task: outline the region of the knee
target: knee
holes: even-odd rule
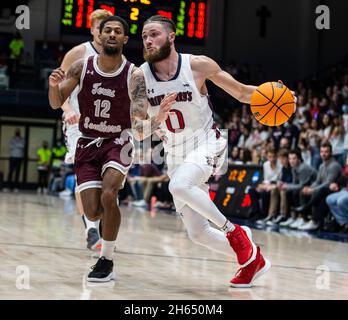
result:
[[[87,216],[88,220],[93,221],[93,222],[97,221],[101,218],[101,214],[100,205],[96,203],[94,204],[90,204],[85,208],[84,209],[84,214]]]
[[[116,201],[118,194],[118,190],[110,188],[107,188],[103,190],[101,196],[101,201],[104,206],[112,202],[116,202]]]
[[[330,206],[334,205],[335,203],[335,198],[331,195],[330,195],[326,197],[326,201],[325,199],[327,205]]]
[[[347,211],[348,203],[348,197],[340,197],[337,202],[337,206],[344,212],[344,208],[346,212]],[[348,212],[345,213],[348,215]]]
[[[184,192],[185,194],[185,188],[187,190],[184,185],[185,184],[178,182],[180,181],[175,180],[171,180],[168,187],[171,194],[176,197],[180,197]]]

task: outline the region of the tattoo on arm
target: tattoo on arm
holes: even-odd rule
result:
[[[147,103],[146,86],[144,77],[141,72],[134,72],[132,75],[130,88],[131,100],[131,117],[133,133],[138,140],[142,140],[151,135],[152,135],[161,123],[157,121],[155,116],[148,119],[147,110]]]
[[[74,78],[79,80],[82,72],[83,67],[83,63],[84,64],[82,60],[79,60],[72,64],[67,73],[67,78]]]

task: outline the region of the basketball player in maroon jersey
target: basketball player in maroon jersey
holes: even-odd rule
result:
[[[78,141],[75,160],[77,181],[77,188],[81,193],[81,197],[85,213],[90,220],[94,221],[101,218],[103,232],[102,247],[99,260],[93,267],[87,278],[88,281],[97,282],[106,282],[114,279],[113,264],[113,253],[121,219],[120,211],[116,201],[119,189],[122,187],[133,157],[133,146],[131,133],[130,112],[130,100],[128,92],[129,82],[134,65],[127,61],[122,55],[123,46],[128,40],[128,23],[118,16],[112,16],[102,21],[100,25],[100,38],[102,45],[102,51],[99,55],[91,56],[84,60],[79,60],[72,64],[66,75],[60,68],[53,71],[49,79],[49,98],[51,107],[55,108],[60,107],[76,86],[80,84],[78,96],[80,112],[79,126],[82,136]]]
[[[91,13],[90,18],[91,30],[91,34],[93,37],[93,41],[85,42],[74,47],[66,53],[60,66],[62,70],[67,71],[75,61],[97,54],[103,49],[99,39],[99,28],[101,21],[113,15],[108,10],[98,9]],[[68,100],[64,102],[61,108],[63,111],[63,130],[68,151],[65,157],[65,162],[69,164],[73,164],[75,159],[76,147],[77,141],[81,135],[78,127],[79,115],[79,108],[77,98],[78,86],[72,93]],[[99,225],[99,221],[92,222],[88,220],[84,213],[79,192],[75,192],[76,205],[85,226],[85,231],[87,243],[87,248],[93,250],[97,250],[101,248],[99,233],[98,234]]]

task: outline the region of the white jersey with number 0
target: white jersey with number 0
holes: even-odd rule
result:
[[[165,152],[178,154],[186,153],[192,149],[203,140],[213,125],[212,109],[207,95],[202,95],[196,85],[191,68],[190,61],[190,54],[179,54],[178,66],[177,71],[174,77],[167,81],[161,81],[156,75],[151,64],[146,62],[141,66],[145,79],[147,96],[149,104],[148,107],[148,115],[151,117],[158,113],[160,104],[165,95],[175,92],[177,93],[176,103],[171,106],[171,113],[166,121],[161,124],[160,128],[164,130],[168,141],[164,145]]]

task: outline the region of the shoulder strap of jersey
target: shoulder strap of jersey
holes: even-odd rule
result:
[[[149,83],[150,81],[153,82],[153,81],[156,82],[156,79],[154,78],[149,65],[147,61],[140,66],[141,70],[142,69],[144,76],[146,88],[148,88],[150,87]]]
[[[94,51],[95,54],[99,54],[99,53],[93,44],[92,41],[88,41],[84,43],[83,44],[85,45],[87,52],[88,50],[92,52]]]

